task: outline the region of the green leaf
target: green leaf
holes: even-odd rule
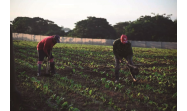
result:
[[[38,84],[40,84],[40,81],[37,81]]]
[[[89,92],[90,96],[92,94],[92,90],[90,90]]]
[[[149,100],[149,104],[152,104],[154,102],[150,101]]]
[[[138,96],[140,96],[140,93],[138,93]]]
[[[82,66],[79,66],[79,68],[84,69]]]
[[[177,96],[177,92],[173,94],[172,98],[176,98]]]
[[[64,80],[65,77],[62,77],[59,79]]]
[[[177,108],[175,107],[177,106],[173,106],[173,109]]]
[[[107,84],[104,85],[106,86],[104,87],[109,88],[109,85]]]
[[[163,108],[163,111],[164,111],[168,108]]]
[[[166,73],[162,74],[165,76],[166,76]]]
[[[110,69],[114,72],[115,72],[115,69]]]
[[[57,99],[58,101],[59,97],[58,95],[56,99]]]
[[[155,66],[153,66],[152,69],[153,71],[155,68]]]
[[[77,108],[73,108],[72,111],[81,111]]]
[[[73,107],[71,105],[69,108],[69,111],[73,110]]]
[[[103,82],[106,81],[106,78],[101,78],[101,79]]]
[[[36,79],[37,78],[33,77],[31,79],[32,82],[36,81]]]
[[[22,75],[26,72],[24,70],[22,73],[21,71],[21,75]]]
[[[73,73],[75,73],[75,69],[73,69]]]
[[[89,88],[84,89],[87,91],[88,91]]]
[[[112,80],[111,82],[114,87],[114,82]]]
[[[64,102],[61,106],[63,108],[67,107],[68,106],[68,102]]]

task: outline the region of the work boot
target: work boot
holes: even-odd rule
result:
[[[41,64],[37,64],[38,68],[37,76],[41,76]]]
[[[55,70],[55,62],[50,62],[50,68],[51,74],[55,74],[56,73]]]

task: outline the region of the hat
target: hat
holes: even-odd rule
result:
[[[121,39],[120,40],[122,41],[120,42],[124,44],[127,43],[127,36],[125,35],[121,35]]]
[[[60,36],[59,35],[55,35],[54,37],[57,43],[60,43]]]

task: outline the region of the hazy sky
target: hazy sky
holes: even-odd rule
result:
[[[88,16],[94,16],[100,18],[106,18],[110,25],[115,25],[116,23],[128,21],[133,21],[137,19],[141,16],[148,15],[152,15],[151,13],[159,14],[163,14],[165,13],[167,15],[172,14],[171,19],[173,20],[177,19],[177,0],[10,0],[10,20],[14,20],[15,18],[19,16],[24,17],[40,17],[44,19],[47,19],[52,21],[59,26],[61,26],[72,29],[75,27],[75,23],[82,20],[87,19]]]

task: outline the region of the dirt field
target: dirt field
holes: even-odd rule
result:
[[[37,42],[15,41],[14,42],[15,60],[15,64],[17,79],[17,86],[23,97],[23,102],[20,106],[20,111],[92,111],[155,111],[160,110],[173,111],[177,111],[177,50],[173,49],[165,49],[141,48],[133,47],[134,56],[133,61],[139,68],[140,72],[138,76],[138,82],[133,82],[128,67],[121,63],[120,78],[120,83],[115,84],[114,68],[115,64],[114,57],[112,50],[112,46],[95,46],[87,45],[65,44],[58,44],[54,46],[53,53],[55,60],[57,73],[53,77],[49,76],[36,77],[37,69],[37,52],[36,48]],[[42,74],[45,74],[46,61],[44,61],[42,65]]]

